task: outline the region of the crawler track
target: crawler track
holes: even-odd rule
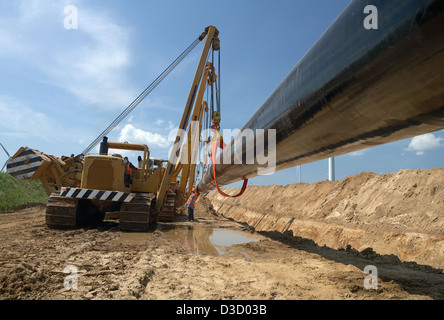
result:
[[[174,219],[176,215],[176,193],[171,192],[167,194],[164,204],[159,215],[160,222],[161,221],[174,221]]]
[[[153,231],[157,226],[158,215],[155,209],[155,196],[151,194],[143,193],[145,194],[137,194],[135,199],[129,203],[123,203],[121,207],[120,214],[120,229],[124,231],[144,232],[149,231]]]
[[[77,228],[77,223],[76,218],[78,199],[71,198],[61,197],[59,193],[54,193],[50,195],[46,208],[46,212],[45,216],[48,227],[52,229],[73,229]]]

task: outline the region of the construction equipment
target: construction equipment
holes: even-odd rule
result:
[[[205,111],[203,98],[206,86],[212,86],[216,78],[213,63],[207,61],[210,52],[218,51],[220,47],[219,32],[214,26],[208,26],[199,37],[185,52],[187,54],[202,40],[206,38],[201,56],[185,107],[169,161],[158,159],[150,159],[150,152],[148,146],[140,144],[109,142],[106,135],[136,107],[147,95],[184,57],[184,53],[177,59],[140,95],[113,122],[110,126],[99,135],[101,141],[99,154],[94,154],[57,158],[27,147],[21,147],[7,163],[7,172],[18,179],[25,180],[40,179],[49,196],[46,212],[46,223],[50,228],[67,229],[100,224],[106,213],[115,218],[119,218],[120,229],[127,231],[149,231],[155,229],[159,218],[170,221],[175,218],[177,204],[183,204],[194,184],[194,174],[195,166],[180,157],[181,149],[186,149],[188,156],[191,157],[191,152],[197,152],[196,148],[192,149],[191,142],[195,135],[199,137],[203,115]],[[137,168],[119,154],[108,155],[109,149],[142,152],[140,164]],[[88,152],[96,145],[97,139],[86,148]],[[180,182],[175,181],[180,177]]]
[[[52,193],[49,198],[46,213],[46,221],[49,227],[56,228],[72,228],[100,223],[104,218],[106,212],[120,212],[117,216],[120,221],[120,229],[131,231],[148,231],[155,228],[157,221],[157,215],[154,210],[155,196],[165,169],[159,163],[156,169],[149,170],[149,148],[145,145],[137,144],[108,142],[106,136],[101,143],[100,154],[96,155],[88,155],[84,157],[80,187],[62,187],[59,193]],[[108,148],[143,152],[142,163],[141,167],[135,167],[119,154],[108,155]]]

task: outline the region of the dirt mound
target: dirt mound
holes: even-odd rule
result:
[[[218,217],[219,215],[214,208],[210,200],[204,195],[200,195],[196,203],[195,211],[194,213],[195,217]]]
[[[302,183],[284,186],[249,186],[242,197],[236,198],[225,198],[216,192],[212,192],[207,196],[218,213],[237,221],[247,223],[258,231],[277,231],[312,240],[319,245],[325,245],[334,248],[354,248],[360,251],[370,247],[379,254],[396,256],[402,261],[411,261],[439,268],[444,268],[444,169],[431,169],[427,170],[402,170],[397,173],[378,175],[369,171],[334,182],[323,181],[312,184]],[[226,188],[225,192],[232,194],[236,193],[235,189]]]
[[[195,219],[196,218],[213,218],[218,217],[220,216],[214,208],[212,202],[204,195],[200,195],[196,203],[194,214]],[[176,208],[176,212],[178,216],[188,216],[188,208],[184,205]]]

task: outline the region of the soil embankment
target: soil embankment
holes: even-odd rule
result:
[[[334,249],[355,250],[381,256],[394,261],[415,263],[436,268],[444,268],[444,169],[430,169],[428,170],[403,170],[397,173],[378,175],[374,173],[364,172],[337,182],[323,181],[312,184],[302,183],[284,186],[250,186],[240,198],[226,198],[216,192],[211,192],[208,196],[217,212],[225,217],[247,224],[257,231],[274,231],[314,241],[318,246],[326,246]],[[226,188],[225,193],[235,194],[238,190]]]

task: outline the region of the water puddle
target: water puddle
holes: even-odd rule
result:
[[[240,255],[248,258],[248,255],[236,248],[230,248],[234,245],[260,241],[262,238],[257,235],[250,234],[244,231],[225,228],[215,228],[192,225],[162,225],[159,229],[167,239],[183,244],[189,253],[197,255],[209,255],[216,256],[227,255],[229,256]],[[139,245],[150,239],[150,233],[139,233],[123,232],[117,242],[119,243],[133,245]]]
[[[189,226],[179,227],[163,227],[161,231],[162,231],[167,239],[183,243],[184,245],[190,253],[198,255],[210,255],[214,256],[227,255],[231,256],[234,255],[239,254],[245,257],[248,257],[246,253],[233,250],[232,245],[259,241],[262,239],[259,236],[253,235],[243,231],[224,228],[214,228],[194,226]]]

